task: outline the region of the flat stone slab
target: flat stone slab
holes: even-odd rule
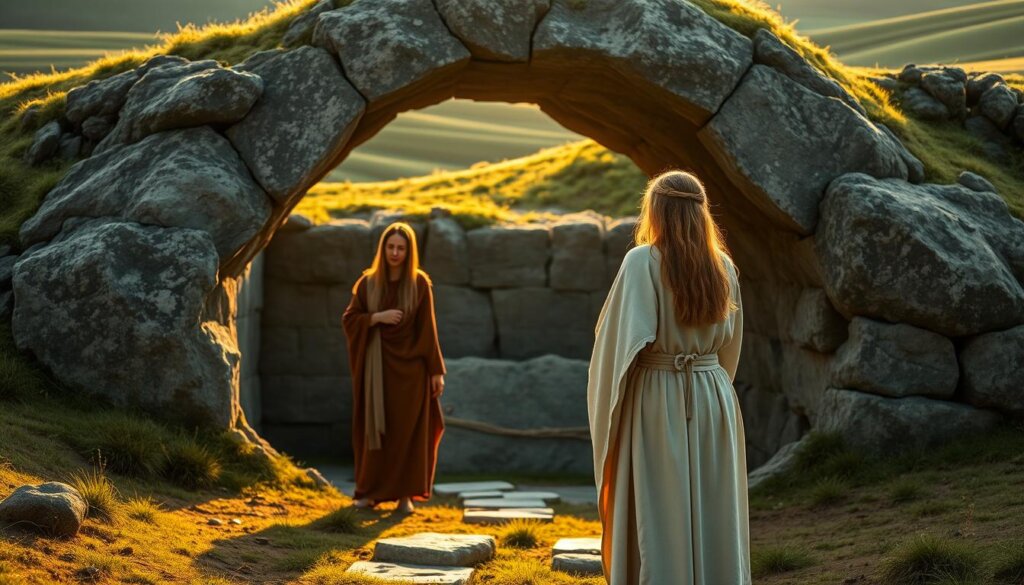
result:
[[[579,575],[599,575],[603,574],[603,570],[600,555],[571,553],[567,553],[557,555],[552,558],[552,570],[559,571]]]
[[[555,556],[563,554],[577,554],[600,555],[601,545],[601,538],[563,538],[558,540],[552,549],[552,555]]]
[[[475,569],[460,567],[439,567],[408,565],[367,561],[358,561],[347,569],[347,573],[361,574],[389,580],[404,581],[409,583],[422,584],[462,585],[468,583]]]
[[[560,495],[554,492],[538,491],[510,491],[506,492],[498,491],[475,491],[473,492],[463,492],[458,495],[460,500],[469,500],[499,498],[541,500],[549,504],[561,501]]]
[[[510,491],[515,489],[514,485],[510,483],[502,481],[490,481],[486,482],[463,482],[435,484],[434,489],[434,493],[438,495],[456,495],[462,492],[473,491]]]
[[[507,498],[485,498],[483,499],[476,499],[466,500],[462,503],[464,508],[477,508],[498,509],[521,508],[542,508],[546,506],[545,500],[535,499]]]
[[[419,533],[408,537],[384,538],[376,542],[373,561],[424,566],[467,567],[492,559],[496,550],[496,543],[494,537],[486,535],[447,534],[435,533]]]
[[[546,523],[552,522],[554,518],[554,510],[550,508],[517,508],[513,509],[464,509],[463,522],[469,524],[500,524],[509,522],[513,520],[533,520]]]
[[[490,491],[472,491],[462,492],[458,494],[458,498],[461,500],[487,498],[498,498],[503,497],[508,493],[516,493],[514,492],[505,492],[494,490]]]

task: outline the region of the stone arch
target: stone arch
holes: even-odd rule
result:
[[[117,111],[116,124],[52,191],[20,232],[25,252],[14,267],[15,338],[68,385],[154,408],[188,405],[189,412],[216,426],[245,425],[237,399],[239,357],[233,320],[237,280],[311,185],[401,112],[456,97],[534,103],[562,125],[627,155],[648,174],[672,167],[694,168],[708,184],[742,274],[749,322],[744,377],[783,392],[792,408],[807,415],[815,427],[838,429],[866,446],[878,448],[886,436],[855,431],[864,412],[911,427],[937,412],[955,421],[952,432],[993,425],[998,415],[964,403],[1016,413],[1020,397],[992,397],[940,377],[967,367],[955,347],[984,335],[1014,335],[1024,321],[1024,238],[1007,237],[1024,231],[992,190],[924,184],[922,166],[887,129],[868,120],[857,100],[764,29],[749,39],[689,3],[676,0],[534,0],[528,3],[439,0],[360,2],[336,9],[326,0],[294,21],[285,48],[258,53],[235,67],[165,56],[108,79],[69,92],[65,118],[82,133],[101,112]],[[915,430],[921,445],[946,437]],[[923,342],[929,349],[921,360],[912,355]],[[893,364],[874,345],[901,357]],[[942,372],[915,386],[925,372]]]

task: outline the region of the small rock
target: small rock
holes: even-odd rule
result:
[[[921,87],[945,106],[954,117],[961,118],[966,117],[966,93],[965,84],[947,71],[940,72],[926,72],[921,79]]]
[[[566,553],[557,555],[552,558],[552,570],[564,572],[581,576],[588,575],[601,575],[603,571],[600,555],[572,553]]]
[[[104,138],[110,131],[114,127],[111,121],[108,117],[102,116],[91,116],[82,123],[82,135],[94,142],[98,142]]]
[[[966,170],[961,172],[958,176],[957,182],[962,185],[976,192],[997,192],[993,184],[982,176]]]
[[[66,133],[61,136],[57,152],[58,158],[70,161],[75,160],[79,155],[81,151],[83,142],[82,137],[71,133]]]
[[[57,151],[60,145],[61,131],[61,127],[58,121],[55,120],[48,123],[36,132],[32,145],[28,149],[25,154],[25,159],[28,164],[34,166],[39,164],[46,160],[50,159]]]
[[[305,470],[305,472],[307,477],[314,482],[317,488],[323,490],[332,486],[331,482],[326,479],[316,468],[310,467]]]
[[[134,554],[134,550],[131,546],[127,546],[125,547],[124,547],[118,551],[120,555],[125,556],[131,556]]]
[[[234,518],[229,521],[231,525],[241,525],[242,523],[242,521],[241,520],[237,518]]]
[[[988,73],[988,74],[976,76],[968,80],[966,87],[968,104],[972,106],[977,103],[983,94],[996,85],[1005,83],[1004,78],[998,74],[994,73]]]
[[[1006,130],[1013,120],[1017,107],[1017,98],[1009,87],[1004,84],[999,84],[993,86],[982,94],[978,103],[979,110],[1001,130]]]
[[[218,518],[209,518],[207,522],[208,525],[217,526],[222,526],[224,525],[224,521]]]
[[[39,529],[55,536],[73,536],[77,533],[86,515],[87,505],[79,492],[72,486],[59,482],[49,482],[38,485],[24,485],[18,488],[0,503],[0,524],[15,524],[21,527]]]
[[[254,537],[254,542],[259,545],[268,545],[270,544],[270,540],[266,537]]]

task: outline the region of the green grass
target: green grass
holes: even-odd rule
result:
[[[80,493],[87,505],[87,517],[97,518],[113,523],[117,521],[120,514],[120,504],[116,488],[110,481],[101,467],[94,467],[87,470],[79,470],[72,473],[69,478],[69,483]]]
[[[503,546],[521,549],[529,549],[537,546],[539,539],[538,534],[539,523],[535,521],[525,520],[515,520],[503,525],[502,532],[499,540],[502,547]]]
[[[889,500],[894,503],[901,504],[920,499],[925,493],[925,489],[921,482],[915,479],[907,478],[899,478],[890,485],[888,491]]]
[[[884,558],[881,568],[882,582],[887,585],[937,585],[950,582],[965,583],[980,582],[984,571],[982,556],[972,544],[938,536],[928,533],[921,533],[913,536],[898,544],[891,553]]]
[[[359,532],[362,526],[362,522],[359,516],[358,509],[350,507],[345,507],[334,511],[328,514],[314,522],[314,526],[319,529],[324,531],[344,534],[355,534]]]
[[[761,549],[753,549],[751,555],[751,572],[753,577],[758,578],[794,571],[815,565],[814,557],[797,546],[793,545],[782,545]]]
[[[829,476],[820,479],[812,486],[810,493],[810,499],[811,505],[823,507],[832,506],[844,501],[848,492],[848,487],[845,481],[839,477]]]

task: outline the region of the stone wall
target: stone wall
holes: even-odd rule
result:
[[[413,222],[424,267],[433,279],[440,341],[449,369],[443,407],[448,415],[510,428],[586,427],[586,380],[596,321],[621,260],[632,243],[633,218],[610,220],[594,214],[572,214],[551,225],[465,229],[441,212],[423,222]],[[266,248],[258,361],[261,431],[276,447],[304,456],[346,456],[350,455],[351,381],[341,317],[356,279],[370,262],[380,233],[396,216],[381,212],[365,219],[348,219],[317,226],[294,214]],[[737,388],[747,429],[748,463],[752,468],[768,459],[782,444],[799,438],[809,425],[806,414],[827,386],[828,359],[845,334],[846,326],[819,289],[777,289],[752,281],[742,284],[747,312],[771,305],[769,321],[750,317]],[[443,441],[439,468],[446,471],[506,470],[590,473],[589,443],[572,440],[499,437],[450,425]],[[538,368],[561,372],[549,378],[530,374]],[[253,357],[243,357],[243,372],[253,368]],[[794,327],[792,315],[799,311],[807,314]],[[755,303],[756,294],[774,297]]]

